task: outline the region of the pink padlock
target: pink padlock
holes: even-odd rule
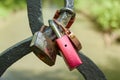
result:
[[[63,57],[70,70],[72,70],[82,64],[82,62],[79,56],[78,55],[76,50],[73,46],[67,35],[66,35],[62,33],[61,32],[61,31],[58,26],[57,26],[53,20],[49,20],[49,24],[53,31],[55,32],[57,37],[59,38],[55,40],[57,41],[56,42],[61,52],[61,54]]]
[[[65,35],[55,41],[57,42],[57,43],[59,47],[62,52],[63,53],[61,53],[64,59],[70,70],[72,70],[82,64],[82,62],[77,53],[70,41],[68,37],[68,36]]]

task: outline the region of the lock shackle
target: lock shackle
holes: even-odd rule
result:
[[[74,0],[64,0],[64,4],[65,8],[67,8],[73,10],[74,6]]]
[[[71,33],[69,29],[65,28],[61,23],[54,19],[53,21],[57,24],[55,25],[59,25],[57,26],[62,30],[60,31],[67,33],[65,34],[70,34]]]
[[[59,30],[58,27],[59,27],[53,20],[49,20],[49,25],[50,25],[52,29],[55,33],[57,37],[62,37],[62,35],[61,35]]]
[[[76,15],[73,9],[74,7],[74,0],[64,0],[64,8],[61,9],[56,11],[54,18],[55,19],[59,21],[64,27],[69,28],[70,28],[73,23],[75,19],[75,15]]]

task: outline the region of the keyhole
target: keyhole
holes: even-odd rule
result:
[[[67,47],[67,44],[65,44],[65,47]]]

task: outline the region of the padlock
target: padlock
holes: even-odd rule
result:
[[[61,33],[61,31],[60,31],[58,26],[57,26],[53,20],[49,20],[49,24],[50,26],[53,30],[58,38],[57,40],[56,38],[56,42],[61,52],[61,54],[63,57],[70,70],[72,70],[82,64],[82,62],[77,53],[69,39],[67,35]]]
[[[80,42],[77,37],[72,33],[74,32],[72,32],[67,28],[63,27],[63,25],[61,23],[54,19],[54,21],[63,31],[69,38],[71,42],[77,51],[79,51],[82,47],[81,43]]]
[[[48,65],[51,66],[55,64],[56,56],[57,52],[58,52],[56,48],[55,43],[48,37],[43,33],[40,31],[39,31],[34,34],[34,35],[30,46],[33,51],[38,58]]]

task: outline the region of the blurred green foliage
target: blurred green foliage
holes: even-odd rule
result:
[[[89,14],[90,12],[90,16],[94,17],[97,23],[100,24],[100,28],[105,31],[109,30],[113,30],[119,28],[120,28],[120,0],[88,0],[90,1],[86,0],[75,0],[75,9],[80,10],[84,10],[82,11],[86,10]]]
[[[16,11],[22,9],[26,7],[26,0],[0,0],[0,17],[6,16],[8,14],[12,11]]]
[[[120,28],[120,22],[119,24],[120,20],[120,0],[88,0],[90,1],[86,0],[75,0],[75,9],[77,10],[81,10],[86,11],[91,14],[89,15],[93,17],[97,20],[95,21],[100,24],[102,29],[104,30],[115,29]],[[16,11],[22,9],[26,7],[26,0],[0,0],[0,17],[2,16],[6,16],[9,12],[14,11]],[[63,2],[65,0],[58,1],[60,0],[42,0],[43,2],[43,4],[49,3],[46,5],[50,4],[48,5],[53,5],[59,7],[64,5]]]
[[[53,7],[63,7],[64,3],[64,0],[42,0],[43,7],[44,6],[49,6],[49,5]]]
[[[26,0],[0,0],[0,5],[8,9],[17,9],[24,8],[26,3]]]

